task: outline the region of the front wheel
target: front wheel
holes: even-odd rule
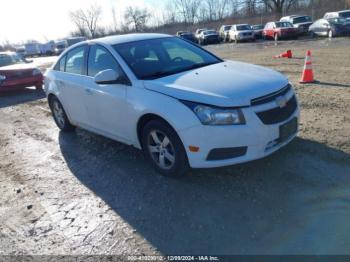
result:
[[[182,143],[180,139],[174,129],[165,122],[160,120],[153,120],[146,124],[143,130],[142,143],[143,151],[146,157],[151,163],[156,170],[163,175],[170,176],[177,176],[185,174],[189,168],[186,152]]]
[[[68,118],[62,105],[59,100],[55,97],[51,97],[49,100],[49,104],[52,114],[57,126],[63,131],[66,132],[71,132],[75,130],[75,126],[74,126],[70,123]]]

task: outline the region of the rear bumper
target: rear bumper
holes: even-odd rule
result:
[[[4,91],[8,91],[22,88],[34,86],[39,86],[43,85],[43,76],[41,75],[37,75],[39,76],[25,77],[27,78],[12,79],[6,80],[2,82],[0,82],[0,92]]]

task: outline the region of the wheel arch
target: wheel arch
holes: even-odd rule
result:
[[[140,117],[137,123],[136,132],[137,130],[137,138],[140,146],[143,147],[142,140],[142,133],[143,129],[146,125],[148,123],[153,120],[159,120],[163,122],[173,129],[177,134],[177,132],[175,128],[174,128],[172,124],[163,117],[157,114],[153,113],[146,113]],[[180,139],[181,141],[181,138]]]

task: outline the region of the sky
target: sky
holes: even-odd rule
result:
[[[69,12],[81,8],[86,8],[96,4],[102,7],[102,15],[101,24],[105,26],[113,26],[112,7],[114,6],[117,18],[117,24],[120,25],[123,19],[123,12],[128,6],[147,7],[152,14],[160,14],[164,0],[2,0],[0,12],[0,44],[6,41],[13,43],[20,43],[29,40],[36,40],[41,42],[45,42],[50,40],[54,40],[68,36],[75,28],[69,17]]]

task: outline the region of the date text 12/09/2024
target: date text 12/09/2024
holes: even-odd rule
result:
[[[219,257],[215,256],[208,256],[202,255],[204,256],[128,256],[128,261],[220,261]]]

